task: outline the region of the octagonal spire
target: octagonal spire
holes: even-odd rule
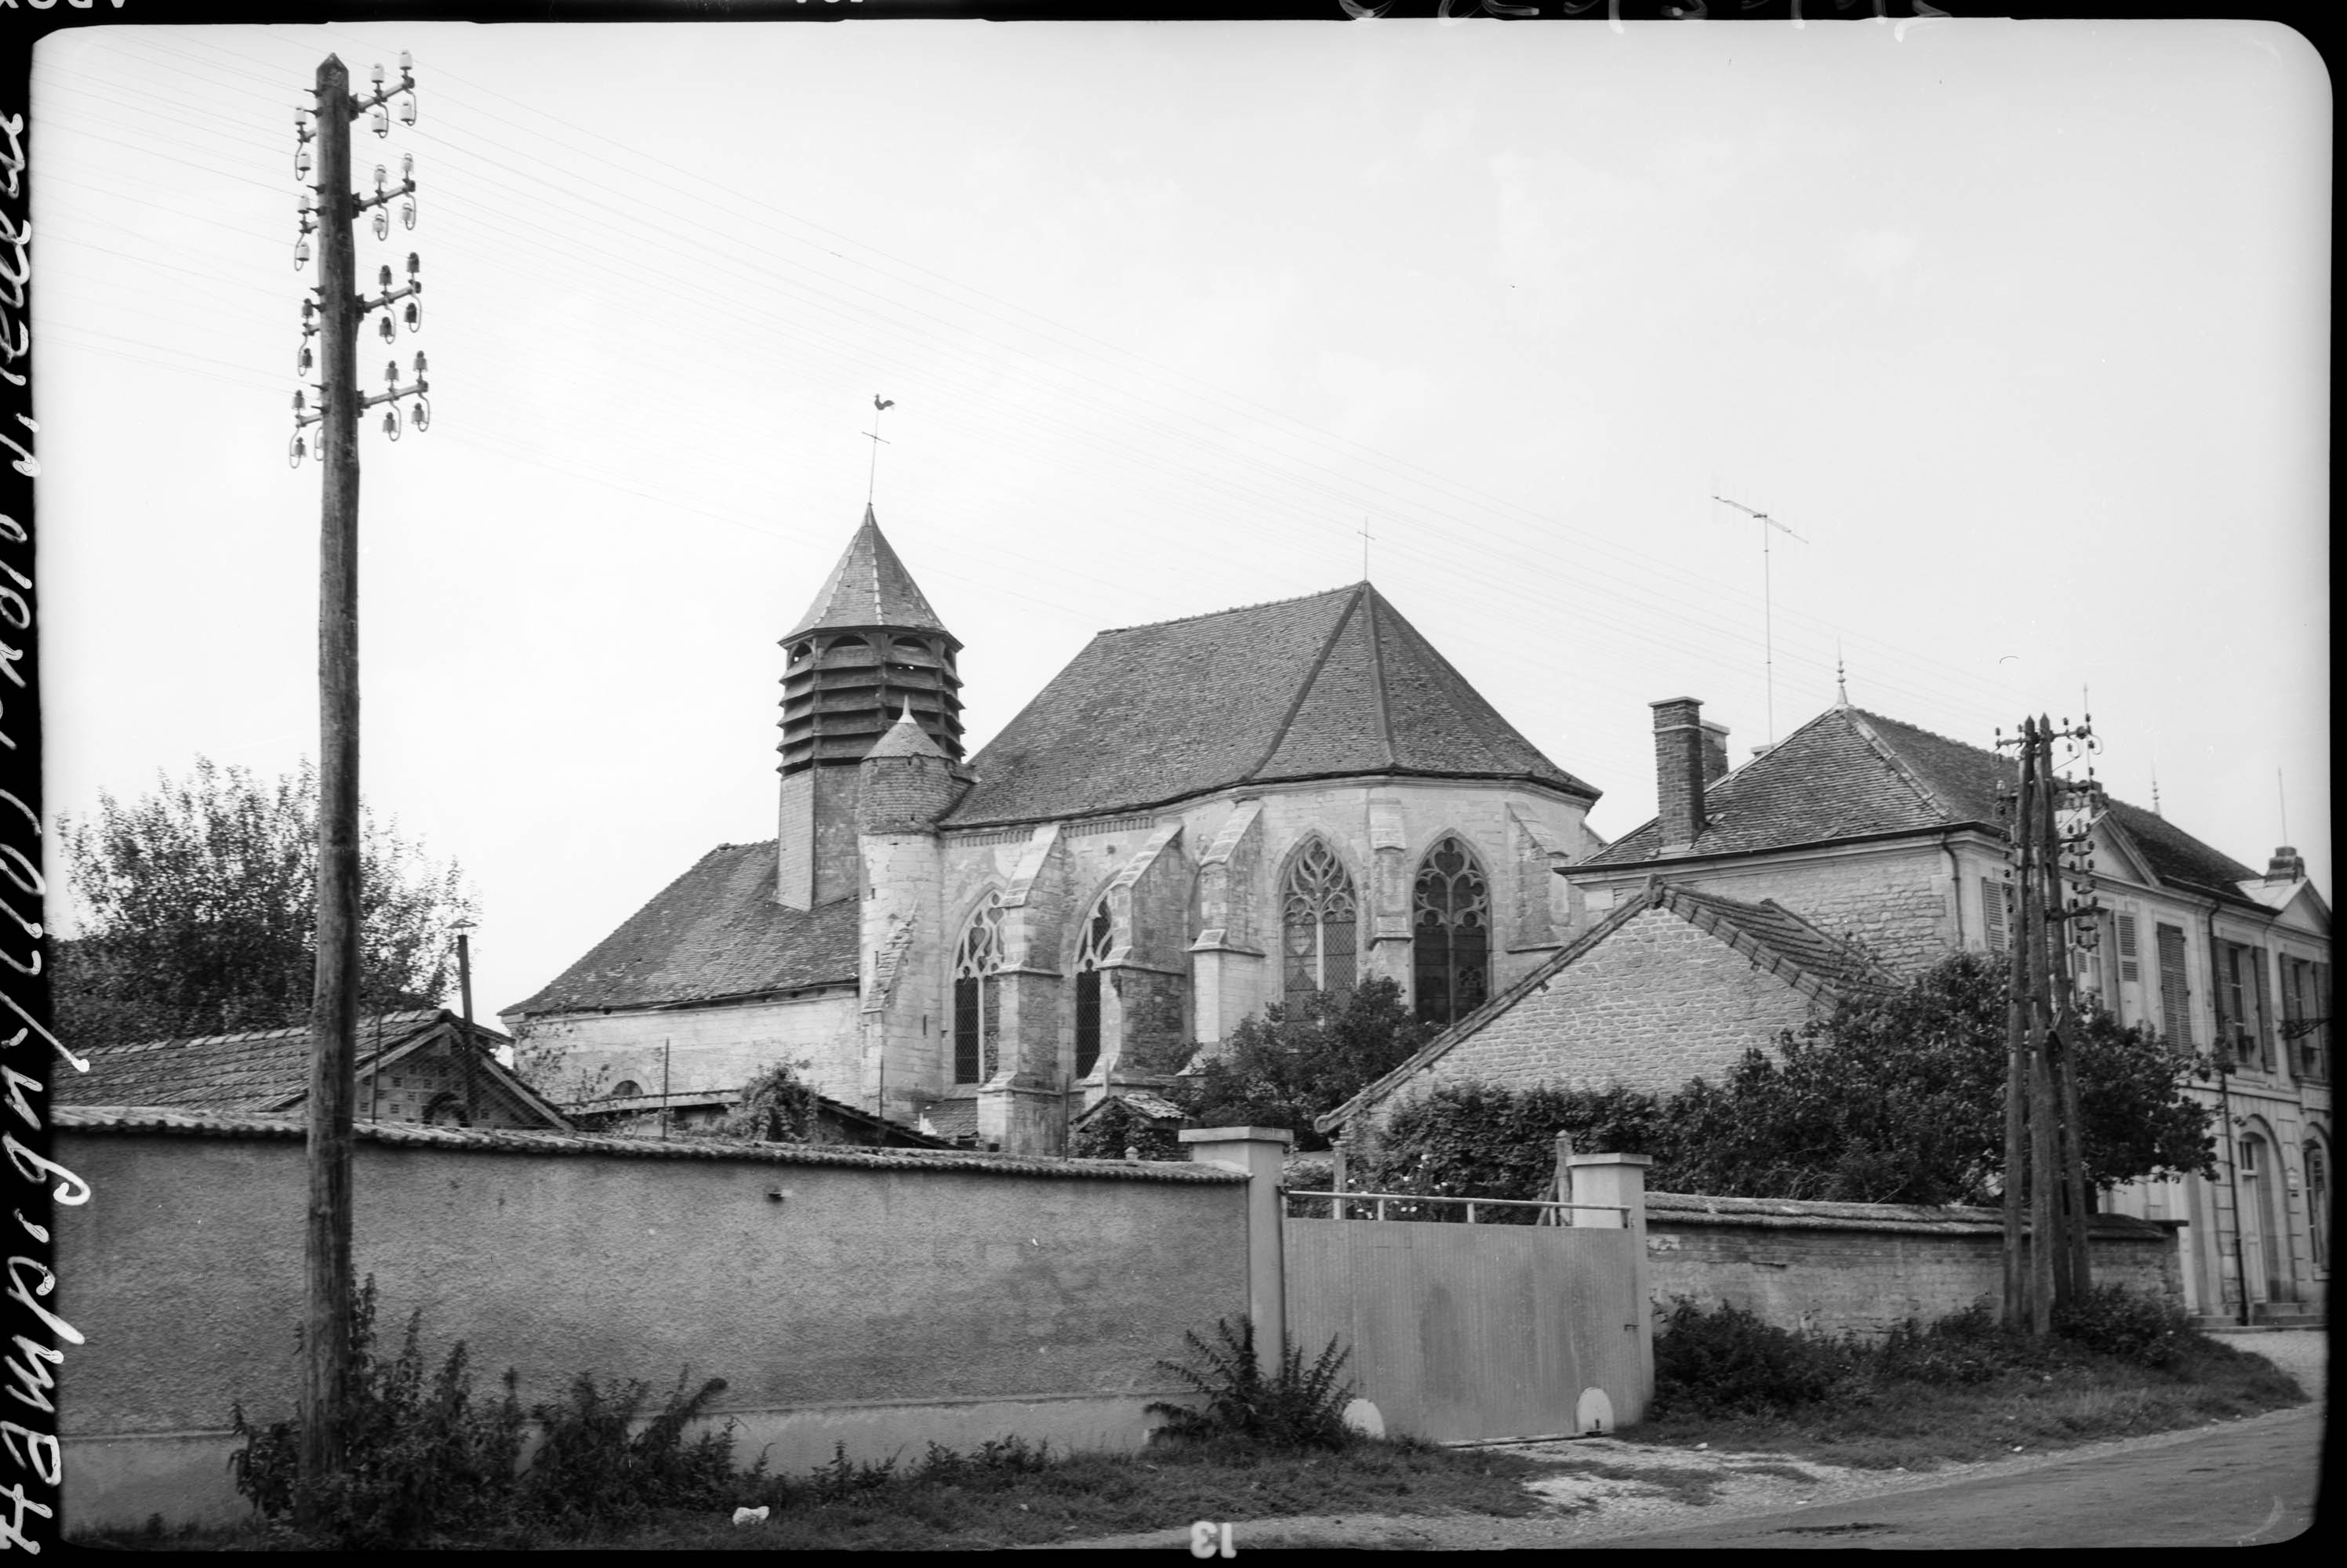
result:
[[[785,636],[785,641],[813,630],[890,629],[929,632],[950,636],[878,527],[872,508],[868,503],[861,525],[809,609]]]

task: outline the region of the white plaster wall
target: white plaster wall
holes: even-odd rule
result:
[[[541,1020],[522,1046],[526,1055],[537,1044],[555,1040],[562,1049],[550,1091],[565,1092],[576,1074],[605,1072],[603,1092],[619,1081],[633,1079],[646,1094],[661,1092],[663,1041],[668,1045],[669,1082],[673,1091],[738,1088],[766,1065],[809,1063],[805,1076],[822,1093],[853,1103],[860,1102],[861,1082],[855,994],[843,988],[831,993],[739,1006],[553,1015]]]

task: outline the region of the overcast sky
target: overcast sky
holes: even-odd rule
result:
[[[974,751],[1098,630],[1333,589],[1368,575],[1532,742],[1604,792],[1592,826],[1618,837],[1654,813],[1649,701],[1694,694],[1743,757],[1831,703],[1839,652],[1854,703],[1979,744],[2027,712],[2093,713],[2110,784],[2256,867],[2288,832],[2330,891],[2327,570],[2332,98],[2322,65],[2294,33],[2260,24],[1437,25],[1433,24],[108,26],[52,36],[38,47],[31,119],[47,809],[72,815],[211,758],[274,775],[315,754],[317,465],[287,467],[299,321],[292,118],[330,50],[354,73],[415,52],[420,123],[353,143],[359,171],[415,155],[420,225],[358,242],[361,278],[421,252],[425,318],[395,352],[430,354],[433,427],[396,443],[363,433],[364,791],[373,807],[463,866],[482,904],[475,999],[483,1015],[536,990],[714,845],[774,835],[780,650],[863,511],[874,394],[889,395],[875,503],[883,528],[958,637]],[[1766,612],[1760,527],[1715,494],[1777,516]],[[386,354],[370,327],[359,360],[371,389]]]

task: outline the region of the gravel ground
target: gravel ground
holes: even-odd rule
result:
[[[2311,1328],[2283,1328],[2280,1329],[2218,1330],[2212,1336],[2237,1348],[2260,1354],[2297,1378],[2312,1399],[2322,1401],[2327,1392],[2327,1337],[2324,1330]]]
[[[1572,1545],[1582,1540],[1617,1538],[1860,1499],[1975,1478],[2012,1474],[2082,1458],[2167,1446],[2190,1439],[2205,1429],[2189,1429],[1978,1462],[1944,1464],[1928,1472],[1848,1469],[1781,1454],[1712,1451],[1651,1446],[1609,1438],[1505,1446],[1530,1458],[1600,1463],[1638,1471],[1644,1479],[1609,1479],[1567,1473],[1529,1482],[1557,1512],[1514,1519],[1466,1514],[1308,1516],[1239,1522],[1233,1527],[1235,1547],[1295,1546],[1472,1550]],[[2327,1345],[2321,1331],[2274,1330],[2225,1337],[2229,1343],[2266,1356],[2299,1378],[2313,1399],[2321,1400],[2327,1380]],[[1187,1546],[1189,1531],[1176,1529],[1064,1543],[1071,1548],[1142,1549]],[[1711,1481],[1707,1502],[1689,1501],[1690,1481]]]

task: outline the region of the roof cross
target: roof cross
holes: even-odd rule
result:
[[[887,444],[878,434],[881,414],[894,405],[894,400],[883,398],[876,394],[873,400],[876,410],[873,430],[865,434],[874,442],[870,471],[867,477],[867,510],[872,505],[876,480],[877,445]]]

